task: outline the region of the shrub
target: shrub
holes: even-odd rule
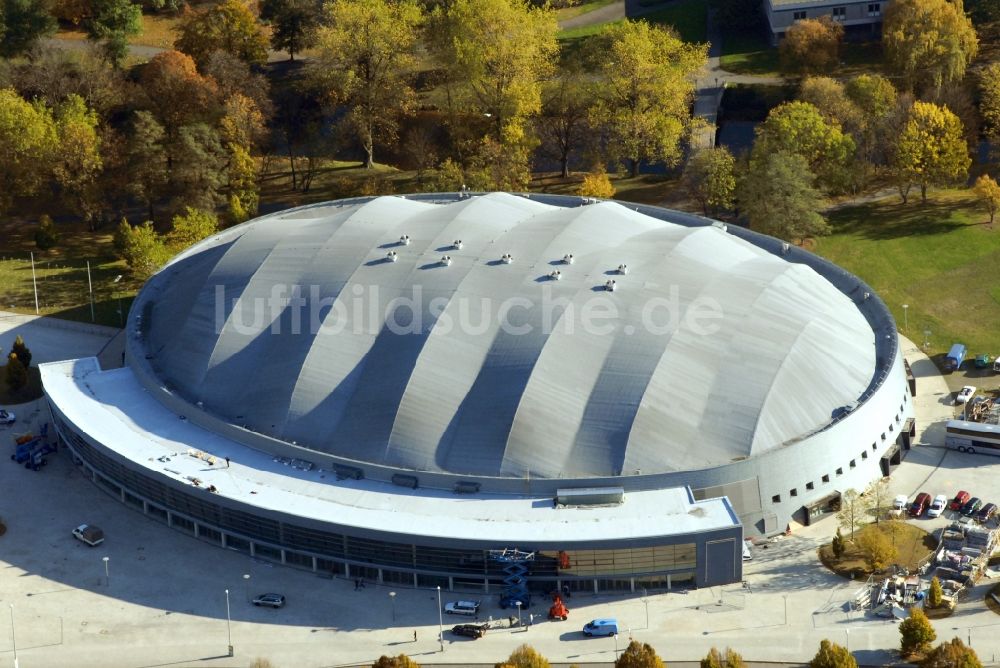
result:
[[[34,235],[36,247],[41,250],[48,250],[56,246],[58,242],[58,233],[56,232],[54,224],[50,216],[46,215],[42,215],[39,219],[39,226]]]

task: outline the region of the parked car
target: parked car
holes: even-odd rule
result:
[[[951,348],[949,352],[945,357],[943,361],[943,371],[948,372],[952,372],[960,369],[967,353],[966,347],[960,343],[956,343]]]
[[[906,509],[908,505],[908,497],[905,495],[899,495],[894,498],[892,509],[895,515],[901,515]]]
[[[456,635],[470,637],[474,639],[482,638],[486,633],[486,625],[468,624],[460,624],[452,627],[452,633]]]
[[[962,508],[961,514],[965,516],[972,516],[981,508],[982,504],[981,500],[977,497],[971,497]]]
[[[943,493],[935,496],[927,511],[927,515],[932,518],[940,516],[948,505],[948,499]]]
[[[955,401],[955,405],[963,404],[969,401],[975,393],[977,388],[974,386],[965,386],[957,393]]]
[[[280,608],[284,606],[286,602],[285,596],[277,593],[265,593],[255,596],[252,600],[253,605],[258,606],[262,606],[276,608]]]
[[[4,409],[0,409],[0,424],[11,424],[15,422],[16,418],[15,413],[8,411]]]
[[[90,546],[94,547],[104,542],[104,531],[94,525],[82,524],[72,530],[72,536]]]
[[[912,517],[921,517],[931,502],[931,498],[929,494],[925,492],[921,492],[915,498],[909,509],[909,515]]]
[[[993,503],[987,503],[980,508],[975,517],[976,520],[981,523],[985,523],[994,517],[997,511],[997,505]]]
[[[479,609],[481,605],[481,601],[453,601],[445,604],[444,611],[447,614],[453,614],[471,616],[478,615]]]
[[[583,634],[588,637],[597,636],[609,636],[618,634],[618,624],[616,618],[602,618],[592,620],[585,625],[582,630]]]
[[[970,497],[970,494],[966,491],[959,491],[949,505],[949,509],[957,511],[961,511],[961,510]]]
[[[518,602],[520,602],[520,608],[525,609],[529,608],[531,604],[531,598],[527,595],[522,596],[512,595],[504,596],[499,600],[499,606],[503,609],[514,608],[518,607]]]
[[[992,360],[992,357],[988,354],[984,353],[977,355],[974,359],[974,367],[978,369],[984,369],[989,368]]]

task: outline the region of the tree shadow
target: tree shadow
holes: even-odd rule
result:
[[[908,204],[880,201],[856,205],[830,213],[830,222],[836,234],[850,234],[877,241],[917,236],[941,235],[967,227],[965,223],[953,218],[957,208],[954,202],[941,201],[913,202],[911,194],[911,200]]]

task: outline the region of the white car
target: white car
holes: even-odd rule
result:
[[[13,412],[2,409],[0,409],[0,424],[11,424],[15,422],[16,418],[15,414]]]
[[[927,511],[927,517],[939,517],[947,507],[949,502],[948,496],[941,494],[935,496]]]
[[[895,515],[901,515],[906,509],[908,505],[908,497],[905,495],[899,495],[894,498],[892,509]]]
[[[964,386],[958,393],[956,397],[955,404],[963,404],[967,402],[972,398],[975,393],[977,388],[974,386]]]
[[[477,615],[481,605],[481,601],[453,601],[445,604],[444,611],[447,614],[456,614],[460,615],[473,616]]]

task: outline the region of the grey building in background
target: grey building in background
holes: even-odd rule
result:
[[[569,197],[493,193],[366,198],[312,205],[258,219],[220,233],[177,256],[144,286],[128,318],[126,368],[104,371],[91,359],[42,366],[43,380],[59,433],[97,482],[135,508],[212,542],[300,567],[419,586],[473,587],[496,591],[506,576],[491,551],[517,548],[534,554],[527,577],[537,588],[626,589],[718,584],[741,580],[742,533],[768,535],[828,510],[845,488],[860,488],[891,469],[912,433],[912,407],[892,318],[878,298],[857,278],[806,251],[742,229],[670,210]]]
[[[764,0],[764,10],[768,23],[773,43],[777,45],[787,30],[796,20],[815,19],[826,16],[842,24],[845,29],[845,36],[849,39],[876,39],[880,36],[883,14],[891,0],[851,0],[840,2],[832,2],[828,0]]]

